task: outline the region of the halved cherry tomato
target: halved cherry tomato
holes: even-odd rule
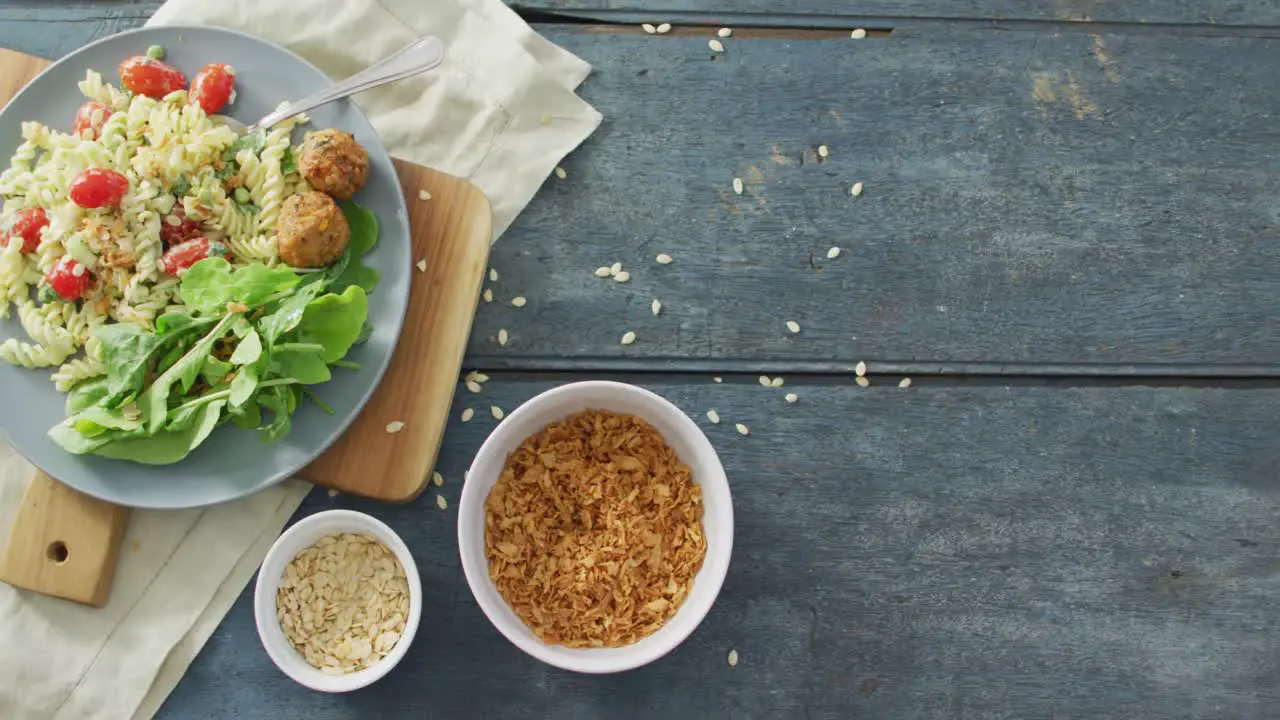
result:
[[[110,169],[90,168],[81,172],[69,185],[68,196],[75,204],[83,208],[113,207],[118,205],[128,190],[128,179],[120,173]]]
[[[215,63],[204,66],[192,81],[190,91],[190,101],[200,106],[209,115],[217,113],[230,102],[234,89],[234,70],[228,65]]]
[[[162,218],[160,236],[166,247],[172,247],[181,243],[201,236],[202,230],[199,222],[186,217],[184,208],[181,204],[175,203],[172,212]]]
[[[112,114],[110,108],[102,102],[90,101],[82,105],[76,116],[72,133],[78,137],[85,137],[84,130],[92,130],[91,134],[86,137],[90,140],[100,138],[102,128],[106,121]]]
[[[10,243],[17,238],[22,239],[22,253],[35,252],[39,246],[41,230],[50,224],[45,209],[39,208],[21,210],[16,213],[8,235]]]
[[[186,78],[179,69],[144,55],[138,55],[125,59],[118,68],[123,85],[132,92],[159,100],[169,93],[186,88]]]
[[[202,260],[212,256],[221,257],[227,255],[227,249],[222,243],[213,242],[202,236],[181,243],[170,248],[160,259],[159,267],[162,272],[174,275]]]
[[[79,299],[92,286],[93,280],[92,276],[84,266],[69,256],[62,256],[50,270],[45,279],[49,286],[64,300],[71,301]]]

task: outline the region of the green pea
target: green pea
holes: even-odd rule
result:
[[[243,187],[237,187],[234,191],[234,197],[236,202],[242,204],[248,203],[251,198],[250,193]]]
[[[163,47],[159,45],[152,45],[146,50],[146,55],[151,58],[157,60],[163,60],[165,56],[165,51]]]

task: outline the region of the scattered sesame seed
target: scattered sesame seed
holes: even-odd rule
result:
[[[735,177],[732,182],[732,186],[735,194],[741,195],[744,191],[744,187],[743,182],[741,178]]]
[[[863,361],[859,361],[855,367],[855,375],[859,377],[865,376],[867,371],[867,364]]]
[[[898,384],[898,388],[908,388],[912,385],[912,381],[910,377],[903,377]]]
[[[558,166],[554,169],[554,173],[558,179],[564,180],[567,179],[567,171],[562,167]]]
[[[739,423],[734,426],[736,430],[740,435],[747,436],[749,433],[749,429],[745,424]]]
[[[436,487],[442,487],[444,483],[444,479],[441,473],[435,470],[432,474],[432,481]]]
[[[607,266],[603,266],[598,268],[594,271],[594,275],[601,278],[608,277],[612,274],[611,268]]]
[[[469,391],[473,393],[477,393],[481,392],[481,388],[480,384],[472,380],[465,381],[465,386]]]
[[[671,255],[663,253],[656,256],[655,260],[659,264],[665,265],[670,264],[674,261]]]
[[[465,408],[461,414],[461,422],[465,423],[470,421],[474,416],[474,410],[471,408]]]
[[[713,39],[709,41],[708,45],[711,50],[718,53],[721,53],[725,51],[725,48],[723,43],[716,39]]]
[[[480,383],[486,382],[490,379],[489,376],[478,371],[471,371],[466,377],[466,379]]]
[[[798,399],[798,395],[795,393],[787,393],[784,398],[787,403],[795,403]]]
[[[419,199],[425,201],[431,199],[431,195],[428,191],[424,190],[420,190],[418,194]]]
[[[405,423],[401,421],[393,421],[388,423],[386,427],[386,432],[392,434],[400,432],[404,427]]]
[[[497,337],[497,341],[500,346],[504,346],[508,343],[509,339],[509,335],[508,331],[504,327],[498,331]]]
[[[641,27],[644,32],[648,34],[656,34],[656,27],[649,23],[642,23]]]
[[[774,377],[770,383],[770,387],[777,388],[784,386],[784,378],[779,376],[780,377]]]
[[[733,667],[737,665],[739,660],[739,656],[736,650],[731,649],[728,654],[728,658],[727,658],[729,666]]]
[[[510,303],[513,307],[520,308],[525,306],[527,302],[526,298],[522,296],[517,296],[510,301]]]
[[[771,379],[766,375],[761,375],[758,379],[759,384],[764,387],[770,387],[771,383]]]
[[[662,309],[662,304],[658,299],[654,299],[651,304],[651,310],[653,315],[655,316],[659,315]]]
[[[609,269],[611,275],[615,275],[622,271],[622,267],[623,267],[621,262],[616,262],[611,265]]]
[[[728,38],[732,36],[733,32],[731,28],[725,27],[721,27],[717,32],[718,37],[723,38]]]
[[[449,507],[446,499],[443,495],[436,495],[436,504],[440,510],[445,510]]]
[[[636,339],[636,334],[632,331],[628,331],[624,333],[621,339],[621,345],[630,345],[634,343]]]
[[[494,418],[500,420],[504,418],[504,411],[498,406],[494,405],[490,407],[491,414]]]
[[[819,157],[823,158],[827,158],[829,155],[829,150],[828,146],[824,144],[825,145],[820,145],[817,149],[817,153]]]
[[[854,183],[851,188],[850,193],[853,197],[859,197],[863,192],[864,187],[863,183],[860,181]]]
[[[657,34],[665,34],[669,33],[672,28],[671,23],[663,23],[658,25],[656,29]]]
[[[869,379],[863,376],[857,376],[856,379],[856,383],[861,387],[869,387],[870,383]]]
[[[789,332],[793,334],[799,333],[801,328],[797,322],[790,320],[786,321],[786,326]]]
[[[485,303],[491,303],[493,299],[493,294],[491,289],[486,288],[482,296]]]
[[[840,256],[841,251],[839,247],[831,247],[827,252],[826,258],[831,259],[835,259]]]
[[[706,416],[711,423],[716,424],[720,424],[720,417],[717,411],[712,409],[706,412]]]
[[[867,35],[867,31],[862,28],[857,28],[852,31],[851,36],[852,39],[864,39]]]
[[[624,283],[629,281],[630,277],[630,273],[626,271],[622,271],[614,275],[614,280],[619,283]]]
[[[490,268],[488,274],[489,280],[492,282],[497,282],[499,277],[498,273],[497,273],[496,269]]]
[[[722,383],[723,381],[721,377],[713,377],[713,382],[714,382],[718,384]]]
[[[416,264],[416,266],[420,272],[425,272],[427,268],[427,264],[425,259],[420,259]]]

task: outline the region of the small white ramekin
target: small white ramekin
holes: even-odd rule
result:
[[[385,524],[369,515],[349,510],[332,510],[314,514],[297,522],[280,536],[269,550],[259,570],[255,588],[254,607],[257,630],[263,645],[275,665],[296,682],[313,690],[332,693],[347,692],[368,686],[384,676],[404,657],[418,630],[421,613],[421,583],[416,565],[407,547],[400,537]],[[278,622],[276,611],[276,596],[285,569],[297,554],[326,535],[343,532],[365,534],[384,543],[397,558],[404,570],[410,595],[409,613],[400,639],[389,654],[372,667],[339,676],[327,675],[308,663],[290,644]]]
[[[643,388],[618,382],[588,381],[564,385],[538,395],[507,415],[482,445],[470,469],[459,503],[458,541],[464,573],[475,598],[493,625],[512,643],[534,657],[556,667],[583,673],[612,673],[634,669],[662,657],[683,642],[700,623],[715,602],[728,570],[733,544],[734,520],[729,483],[714,447],[693,420],[671,402]],[[636,415],[651,424],[691,469],[694,481],[701,485],[704,508],[703,526],[708,545],[703,565],[695,577],[692,590],[678,611],[656,632],[627,647],[575,649],[544,643],[519,619],[490,580],[484,546],[485,502],[504,466],[509,453],[548,424],[589,408]]]

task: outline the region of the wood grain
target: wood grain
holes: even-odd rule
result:
[[[109,598],[118,554],[129,510],[88,496],[51,479],[43,473],[37,473],[25,492],[0,559],[0,581],[22,588],[98,607],[104,606]]]
[[[434,488],[411,504],[391,507],[313,492],[300,515],[340,506],[378,513],[410,546],[423,577],[425,621],[406,659],[374,688],[342,704],[299,687],[273,668],[256,639],[249,592],[241,598],[173,694],[159,718],[270,718],[284,715],[326,720],[369,717],[622,719],[662,718],[989,719],[1267,718],[1280,716],[1280,664],[1275,596],[1280,590],[1280,487],[1274,417],[1280,390],[1000,387],[950,388],[920,383],[905,391],[878,377],[871,388],[817,384],[788,375],[783,389],[762,389],[753,377],[631,378],[675,403],[696,420],[719,452],[733,490],[736,527],[733,561],[720,598],[698,630],[670,655],[640,670],[611,677],[587,677],[554,670],[525,655],[494,630],[472,598],[459,568],[455,522],[463,472],[496,422],[483,410],[492,403],[508,410],[560,382],[493,374],[480,396],[459,395],[439,463],[449,510],[435,508]],[[463,405],[478,409],[470,423],[456,420]],[[724,420],[712,426],[703,414],[713,407]],[[725,662],[731,648],[742,658],[734,669]],[[736,435],[734,422],[749,424],[750,436]]]

